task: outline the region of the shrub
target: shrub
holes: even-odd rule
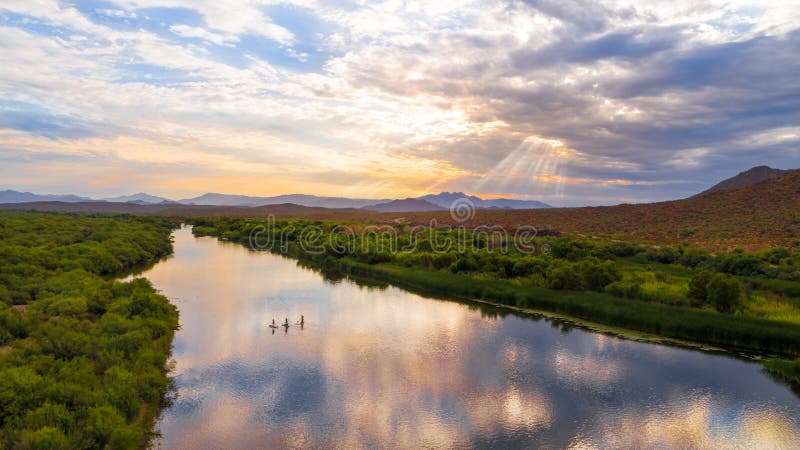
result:
[[[733,253],[735,254],[726,255],[721,258],[719,262],[719,271],[733,275],[744,276],[754,276],[768,273],[768,268],[764,262],[754,255],[749,254]]]
[[[776,248],[766,249],[761,251],[757,253],[757,256],[768,263],[777,265],[781,263],[781,261],[791,256],[791,252],[787,249],[782,247],[774,247]]]
[[[719,312],[728,313],[735,311],[739,306],[741,301],[742,289],[741,283],[735,278],[716,273],[710,280],[707,287],[708,300]]]
[[[611,242],[606,245],[604,250],[607,254],[612,255],[618,257],[632,257],[641,252],[642,250],[640,246],[627,242]]]
[[[708,252],[702,249],[696,248],[689,248],[684,250],[678,260],[678,263],[684,266],[692,268],[696,267],[710,259],[710,256]]]
[[[0,284],[0,306],[1,308],[3,303],[4,304],[8,305],[12,304],[13,299],[10,292],[8,290],[4,285]]]
[[[456,261],[451,264],[450,269],[452,273],[473,272],[479,269],[478,263],[472,255],[465,256],[461,255]]]
[[[571,265],[561,265],[551,268],[548,272],[547,276],[548,280],[548,284],[551,289],[570,290],[583,290],[583,279],[580,273]]]
[[[24,447],[27,448],[41,450],[59,450],[71,447],[70,446],[70,442],[63,432],[53,427],[44,427],[33,433],[26,433],[23,439]]]
[[[703,270],[694,274],[689,283],[689,297],[696,300],[700,303],[705,303],[708,299],[708,285],[712,277],[712,273],[708,271]]]
[[[547,268],[547,264],[543,259],[529,257],[525,257],[518,260],[512,267],[512,272],[513,276],[522,277],[540,273],[538,274],[545,273]]]
[[[85,430],[85,434],[86,444],[92,448],[105,448],[109,441],[115,429],[125,426],[125,420],[118,410],[108,405],[102,405],[102,406],[90,408],[88,412],[87,424]]]
[[[587,290],[602,292],[606,286],[613,282],[621,280],[621,275],[613,262],[609,261],[601,263],[596,260],[586,260],[581,262],[578,266],[581,276],[583,280],[583,284]]]
[[[57,300],[50,304],[48,310],[52,315],[59,316],[80,316],[86,314],[88,310],[87,300],[81,298],[63,298]]]
[[[644,253],[644,257],[647,261],[660,263],[665,264],[672,264],[678,261],[680,255],[677,250],[670,248],[660,248],[656,249],[650,249]]]

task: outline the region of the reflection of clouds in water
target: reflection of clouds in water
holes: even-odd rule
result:
[[[716,404],[710,394],[686,393],[687,398],[675,400],[655,410],[647,412],[628,410],[620,411],[616,420],[609,420],[597,436],[585,438],[573,448],[613,447],[620,448],[753,448],[786,449],[797,448],[798,436],[796,426],[785,415],[766,405],[758,410],[731,411],[724,405]],[[733,422],[741,425],[733,428],[726,422]]]
[[[499,422],[506,429],[515,431],[532,430],[543,427],[549,427],[551,423],[551,405],[545,396],[538,392],[526,392],[512,385],[510,388],[502,392],[486,392],[481,395],[470,399],[469,405],[474,426],[480,431],[489,434],[497,430]]]
[[[354,397],[344,401],[349,424],[348,429],[340,444],[350,447],[364,440],[408,446],[416,445],[444,446],[454,442],[469,443],[470,434],[469,425],[490,431],[505,423],[512,429],[533,428],[549,421],[547,402],[542,395],[524,394],[511,383],[477,390],[471,387],[470,371],[464,367],[468,358],[463,354],[480,335],[492,334],[498,324],[498,320],[484,320],[462,305],[450,302],[432,302],[393,288],[382,292],[381,302],[365,290],[342,290],[332,294],[331,301],[336,304],[334,323],[358,316],[358,322],[342,336],[326,341],[321,353],[329,375],[347,378],[348,393]],[[523,354],[524,350],[512,346],[500,355]],[[375,323],[381,324],[380,334],[373,333]]]
[[[742,439],[754,443],[778,442],[786,436],[798,436],[796,425],[770,408],[757,406],[724,421],[719,417],[727,411],[743,411],[750,399],[780,395],[773,383],[743,363],[673,348],[647,345],[580,331],[561,333],[557,323],[534,322],[452,302],[428,300],[395,288],[363,289],[346,280],[332,287],[312,272],[298,268],[292,260],[248,253],[242,247],[178,236],[175,258],[154,268],[146,275],[169,296],[181,298],[181,324],[175,347],[178,370],[179,397],[160,422],[163,446],[186,448],[233,447],[241,448],[286,447],[426,447],[493,445],[518,446],[543,439],[555,446],[583,447],[705,445],[711,439]],[[293,326],[286,335],[280,329],[275,335],[265,326],[271,318],[296,320],[301,313],[307,317],[305,331]],[[710,401],[729,394],[729,386],[736,390],[737,402],[733,406]],[[685,390],[701,386],[708,398],[696,395],[685,401]],[[794,413],[798,404],[781,397]]]
[[[600,358],[595,354],[577,354],[563,348],[558,348],[552,355],[552,363],[554,372],[567,383],[576,388],[589,387],[600,390],[606,390],[624,378],[624,366],[619,360],[610,360],[606,358]]]

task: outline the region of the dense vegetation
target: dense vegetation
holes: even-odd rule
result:
[[[164,219],[140,217],[17,212],[1,212],[0,217],[0,448],[140,448],[146,446],[154,418],[169,386],[165,372],[174,331],[178,326],[176,309],[143,278],[121,283],[107,278],[171,253],[170,232],[174,225]]]
[[[346,228],[337,223],[316,221],[281,220],[255,234],[255,241],[266,242],[269,237],[277,243],[271,248],[322,268],[379,278],[407,287],[443,295],[486,300],[496,303],[566,314],[605,325],[622,327],[669,337],[769,353],[800,356],[800,311],[797,293],[800,288],[800,253],[781,248],[774,248],[755,253],[740,251],[716,255],[691,246],[658,247],[606,239],[559,236],[541,236],[522,249],[510,236],[446,228],[413,230],[401,225],[372,228],[353,223]],[[194,219],[194,234],[218,236],[223,239],[250,244],[252,231],[265,224],[251,219]],[[440,243],[449,241],[452,245],[445,249]]]

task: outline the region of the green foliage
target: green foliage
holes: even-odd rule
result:
[[[705,270],[697,271],[689,282],[689,297],[696,300],[701,304],[705,303],[708,299],[708,285],[714,275],[710,272]]]
[[[708,251],[702,249],[696,248],[688,248],[683,250],[678,260],[678,263],[684,266],[688,267],[693,268],[697,267],[711,259]]]
[[[677,262],[680,257],[680,253],[676,250],[671,248],[664,247],[660,248],[653,248],[646,251],[643,255],[645,260],[664,264],[672,264]]]
[[[122,284],[105,278],[171,253],[170,234],[173,224],[165,220],[147,217],[3,212],[0,219],[0,298],[28,305],[22,312],[0,304],[0,345],[10,345],[10,351],[0,353],[0,448],[140,448],[144,446],[152,415],[140,415],[146,408],[155,410],[168,386],[165,370],[173,334],[177,326],[177,310],[143,278]]]
[[[707,294],[708,302],[716,308],[719,312],[726,313],[730,313],[736,310],[741,305],[742,288],[741,283],[735,278],[716,273],[709,281],[707,287]]]
[[[760,259],[755,255],[738,253],[734,253],[721,257],[718,263],[719,271],[724,273],[741,276],[748,276],[765,275],[770,273],[769,268],[765,262]]]
[[[643,251],[641,247],[635,244],[628,242],[624,242],[617,241],[606,244],[604,251],[608,254],[614,256],[623,258],[627,258],[635,256]]]
[[[552,266],[548,271],[547,276],[549,286],[551,289],[562,290],[583,290],[584,284],[582,273],[577,270],[573,265],[567,263]]]
[[[616,281],[609,284],[605,287],[605,292],[616,297],[619,297],[631,299],[635,299],[642,298],[643,294],[642,285],[636,281]]]
[[[54,427],[47,426],[41,428],[34,432],[23,431],[22,448],[42,450],[60,450],[71,447],[70,442],[64,432]]]
[[[600,262],[596,258],[592,258],[581,261],[577,267],[583,279],[583,285],[587,290],[601,292],[610,284],[621,280],[622,276],[615,264],[611,261]]]
[[[569,314],[597,322],[680,338],[753,349],[797,353],[800,347],[791,340],[799,335],[794,324],[800,321],[800,253],[787,254],[784,250],[751,254],[740,251],[718,256],[684,244],[675,248],[651,246],[602,238],[545,235],[536,238],[535,252],[521,252],[509,239],[490,240],[483,236],[475,238],[456,229],[438,228],[398,235],[399,227],[384,226],[386,232],[360,233],[368,225],[352,224],[354,232],[349,234],[336,231],[343,223],[299,220],[277,220],[268,235],[277,241],[282,235],[285,245],[273,249],[329,273],[362,275],[440,294],[478,299]],[[249,244],[251,230],[265,223],[240,219],[215,218],[211,219],[192,219],[195,235],[221,236],[226,240]],[[304,250],[302,238],[310,225],[318,226],[321,237],[317,253]],[[770,303],[762,300],[757,309],[753,306],[754,299],[763,299],[765,293],[787,299],[765,313]],[[745,297],[741,281],[745,281],[749,290],[761,290]],[[723,312],[741,312],[736,315],[720,314],[708,306]]]
[[[765,362],[764,365],[765,369],[774,376],[792,383],[796,386],[800,386],[800,359],[796,359],[792,361],[779,359],[772,359]]]

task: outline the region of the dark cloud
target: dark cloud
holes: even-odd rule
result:
[[[521,3],[547,16],[557,19],[569,27],[571,32],[597,33],[603,31],[609,27],[612,20],[619,18],[628,18],[634,15],[635,11],[631,8],[616,10],[608,8],[595,1],[571,0],[522,0]]]
[[[645,30],[631,30],[610,32],[599,37],[579,40],[571,36],[562,39],[541,49],[530,50],[524,49],[518,50],[510,54],[513,67],[519,70],[527,70],[535,68],[545,68],[557,63],[576,63],[580,64],[591,63],[599,60],[616,59],[631,62],[645,58],[665,50],[672,48],[679,43],[679,29],[674,27]]]

